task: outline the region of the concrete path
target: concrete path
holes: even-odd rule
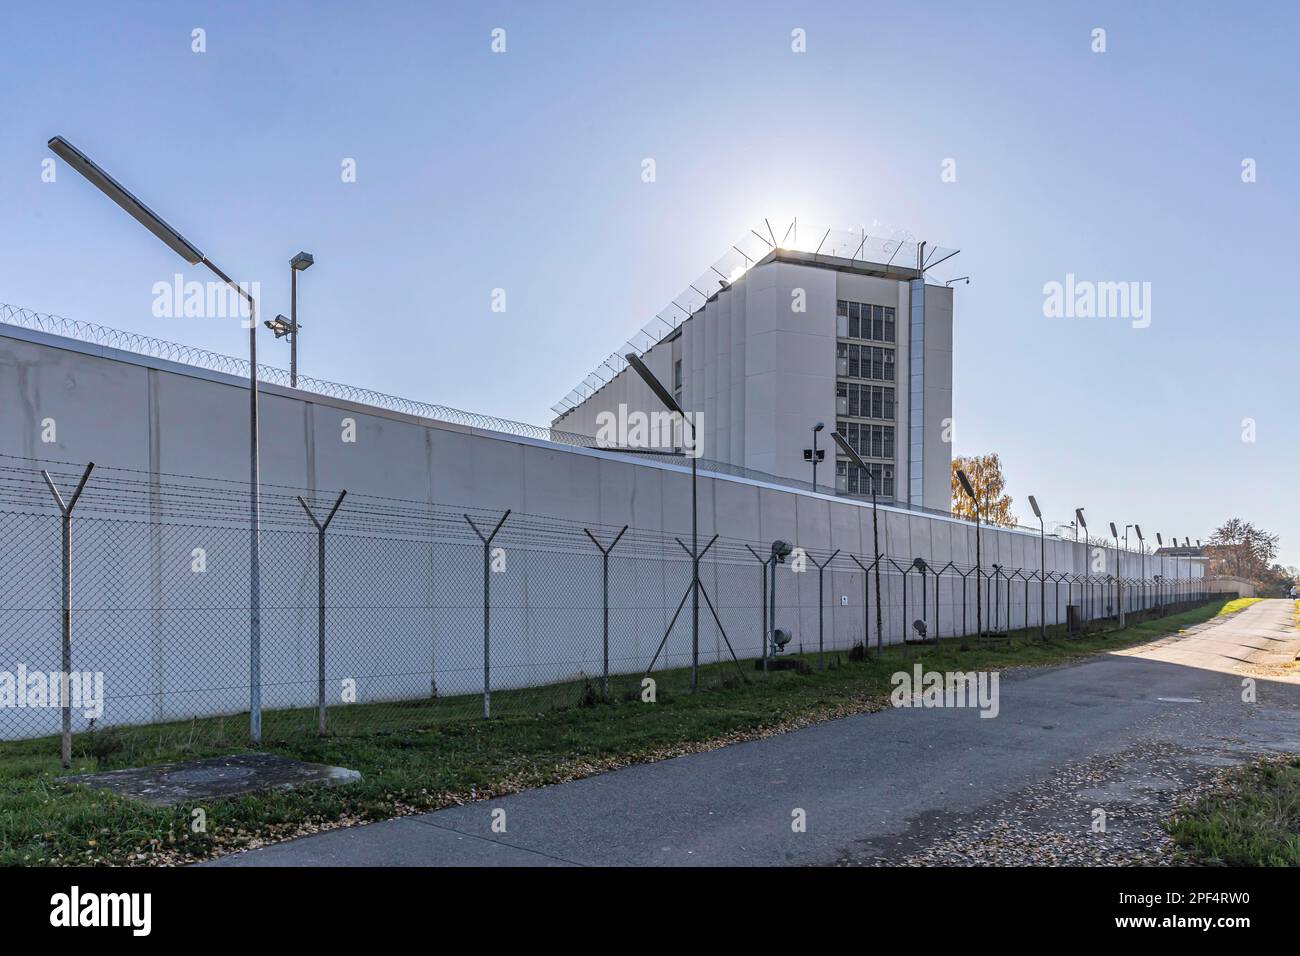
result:
[[[1094,761],[1141,747],[1182,754],[1201,768],[1264,753],[1300,752],[1300,673],[1285,666],[1300,650],[1300,633],[1292,624],[1294,602],[1273,600],[1183,635],[1077,665],[1002,674],[998,717],[988,720],[973,708],[887,709],[715,751],[625,769],[498,799],[362,827],[333,831],[220,859],[208,865],[759,865],[858,862],[916,830],[920,822],[999,805],[1080,761]],[[506,833],[493,833],[493,810],[505,810]],[[1100,790],[1139,786],[1141,781],[1106,780]],[[1243,680],[1255,681],[1255,701],[1243,702]],[[799,810],[807,820],[806,832],[794,832],[792,822]]]

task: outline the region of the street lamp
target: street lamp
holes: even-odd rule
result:
[[[960,484],[972,502],[975,510],[976,530],[976,563],[977,585],[976,589],[977,601],[977,635],[983,637],[982,622],[982,578],[980,540],[980,522],[981,514],[980,503],[968,478],[962,469],[957,469],[956,474]]]
[[[698,534],[697,462],[699,448],[695,427],[678,402],[635,353],[627,353],[625,358],[629,365],[671,413],[677,414],[691,431],[691,453],[692,565],[692,667],[691,687],[694,691],[698,687],[699,649],[699,596],[700,592]]]
[[[1119,535],[1115,522],[1110,522],[1109,525],[1115,544],[1116,567],[1115,572],[1115,601],[1118,627],[1124,628],[1125,620],[1122,605],[1122,601],[1120,553],[1120,544]]]
[[[1000,633],[998,629],[998,622],[1001,590],[998,581],[1004,568],[1001,564],[994,562],[992,566],[995,572],[992,585],[994,600],[992,611],[992,633],[996,635]],[[1008,578],[1008,625],[1006,635],[1009,639],[1011,630],[1009,625],[1010,615],[1010,578]]]
[[[291,350],[291,387],[297,388],[297,338],[299,327],[297,319],[297,275],[314,264],[314,259],[312,255],[306,252],[299,252],[291,261],[291,336],[290,340]]]
[[[57,135],[48,141],[48,148],[191,265],[203,264],[247,302],[250,314],[247,324],[249,339],[250,526],[249,531],[250,737],[253,744],[260,744],[261,736],[259,543],[260,509],[257,360],[256,355],[256,303],[252,295],[233,281],[196,247],[73,145]]]
[[[1079,528],[1081,527],[1084,532],[1084,538],[1085,550],[1083,555],[1084,559],[1084,582],[1083,586],[1088,592],[1083,597],[1085,614],[1088,609],[1087,605],[1091,603],[1089,599],[1091,595],[1088,583],[1088,567],[1087,558],[1088,542],[1087,527],[1083,512],[1084,508],[1076,508],[1075,512],[1077,525],[1075,531],[1075,539],[1077,545]]]
[[[812,448],[810,454],[806,451],[812,465],[812,492],[817,493],[817,468],[820,458],[818,447],[818,433],[822,431],[825,426],[823,422],[817,422],[812,429],[813,436],[812,443]]]
[[[1028,499],[1034,514],[1040,520],[1040,638],[1045,639],[1045,526],[1039,506],[1034,496],[1029,494]],[[1056,603],[1059,611],[1059,596]]]
[[[1145,574],[1145,541],[1139,525],[1134,524],[1135,532],[1139,541],[1140,563],[1140,576],[1142,591],[1140,599],[1140,603],[1145,607],[1147,603],[1147,588]]]
[[[883,633],[880,580],[880,561],[881,557],[878,532],[877,494],[872,473],[862,459],[838,430],[833,430],[831,436],[841,451],[856,467],[860,468],[868,483],[872,499],[873,536],[876,576],[875,581],[877,628],[878,657]],[[866,629],[864,625],[864,659],[867,651],[867,640]]]

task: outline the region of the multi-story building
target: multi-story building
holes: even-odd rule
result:
[[[804,232],[805,241],[777,240],[769,228],[772,242],[748,255],[736,269],[713,268],[710,286],[694,283],[690,309],[674,303],[681,316],[674,326],[661,315],[656,327],[647,327],[636,351],[690,414],[701,416],[702,458],[783,478],[810,482],[814,426],[826,424],[816,442],[825,459],[817,475],[820,488],[854,496],[871,492],[860,470],[839,454],[828,432],[838,429],[867,463],[881,497],[919,507],[949,511],[951,496],[952,338],[952,288],[927,279],[926,272],[955,253],[915,242],[882,241],[865,234]],[[555,429],[597,436],[603,412],[654,412],[662,407],[641,379],[616,356],[556,408]]]

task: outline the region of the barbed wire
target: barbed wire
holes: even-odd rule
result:
[[[610,453],[642,456],[651,449],[612,446],[591,436],[392,395],[377,390],[301,375],[297,379],[299,390],[426,419],[535,440]],[[131,333],[94,323],[48,314],[0,302],[0,323],[247,379],[249,367],[247,360],[138,333]],[[823,484],[814,489],[811,482],[764,472],[731,463],[700,457],[695,463],[701,474],[729,476],[807,491],[814,491],[856,501],[868,500],[865,496],[839,493]],[[290,389],[290,371],[259,363],[257,367],[257,380]],[[948,512],[892,499],[880,503],[886,509],[948,517]],[[684,468],[689,467],[689,459],[656,456],[652,461]],[[1036,532],[1036,528],[1016,525],[1017,530]]]
[[[249,504],[246,483],[238,480],[152,472],[116,466],[96,466],[78,504],[78,516],[128,524],[164,522],[170,528],[246,530]],[[466,519],[467,515],[481,527],[493,527],[505,510],[349,493],[330,527],[330,534],[480,545]],[[8,512],[50,515],[57,511],[41,471],[47,472],[66,494],[81,479],[85,466],[74,462],[0,454],[0,505]],[[587,532],[610,541],[624,526],[512,510],[497,542],[501,545],[588,555],[597,553]],[[267,483],[259,493],[260,520],[264,533],[316,533],[301,504],[305,501],[318,515],[330,509],[340,492]],[[687,534],[627,526],[616,553],[622,559],[645,558],[690,563]],[[766,557],[771,543],[718,533],[707,554],[714,561],[735,564],[755,564]],[[793,543],[816,562],[836,571],[858,571],[852,549],[809,548]],[[914,557],[889,550],[887,541],[881,555],[881,574],[910,573],[893,566],[890,561],[906,561],[909,568]],[[971,573],[977,565],[950,560],[943,566],[926,565],[927,573]],[[982,566],[987,577],[998,574],[987,561]],[[864,551],[855,555],[869,564],[876,560]],[[714,536],[706,531],[700,535],[701,548]],[[1025,569],[1004,569],[1004,576],[1013,576]]]

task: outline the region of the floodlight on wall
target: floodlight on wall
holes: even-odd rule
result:
[[[294,330],[294,326],[290,319],[279,313],[274,320],[267,320],[263,323],[266,328],[274,333],[275,338],[278,339],[291,334]]]

